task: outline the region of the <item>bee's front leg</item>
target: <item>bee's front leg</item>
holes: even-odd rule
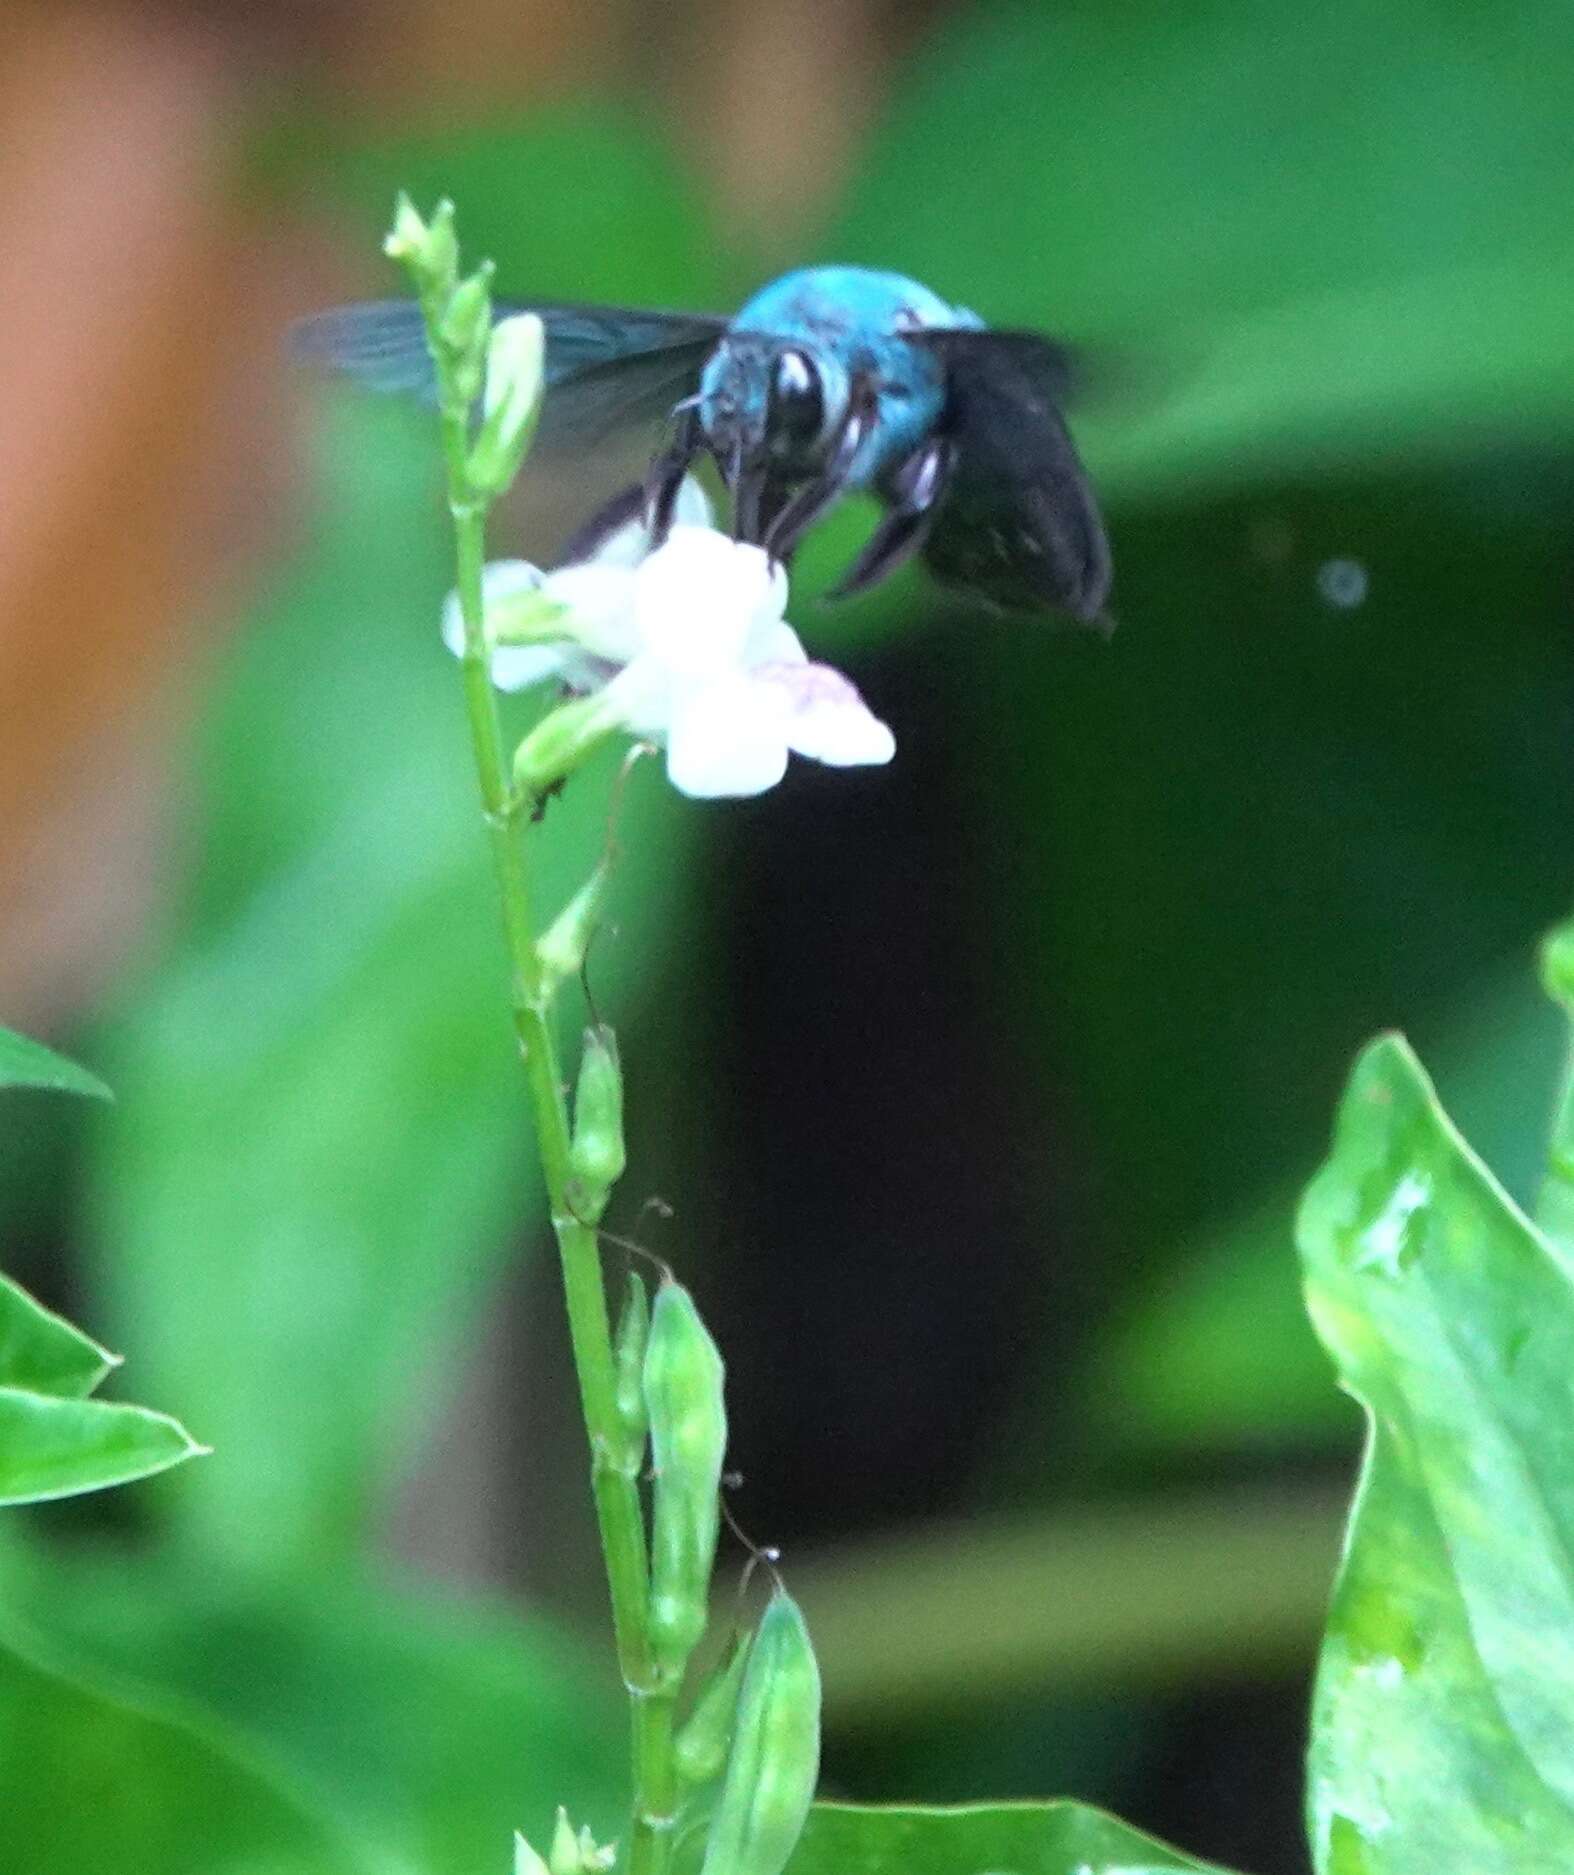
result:
[[[785,562],[809,528],[846,492],[861,448],[878,418],[877,390],[872,379],[861,374],[854,377],[849,394],[848,409],[820,475],[803,485],[779,511],[761,542],[774,561]]]
[[[891,477],[891,505],[846,574],[827,597],[843,597],[856,593],[888,575],[910,558],[923,544],[950,483],[955,463],[955,447],[946,437],[933,437],[901,462]]]
[[[669,442],[652,460],[645,482],[645,504],[653,548],[661,546],[670,531],[678,497],[685,477],[707,443],[697,399],[686,399],[674,410],[674,428]]]

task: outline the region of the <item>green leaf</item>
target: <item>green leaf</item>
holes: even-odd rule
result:
[[[1574,1252],[1574,1047],[1566,1050],[1565,1064],[1548,1146],[1546,1173],[1535,1213],[1542,1228],[1567,1249]],[[1574,1019],[1574,925],[1565,925],[1551,934],[1543,946],[1541,959],[1543,987],[1568,1018]]]
[[[1062,1801],[954,1807],[816,1805],[788,1868],[790,1875],[987,1875],[1157,1875],[1164,1871],[1193,1871],[1195,1875],[1221,1875],[1217,1868],[1171,1849],[1089,1806]]]
[[[38,1042],[8,1029],[0,1028],[0,1088],[19,1086],[74,1093],[106,1100],[114,1099],[111,1091],[98,1077]]]
[[[148,1477],[205,1452],[173,1418],[140,1407],[97,1401],[53,1397],[0,1385],[0,1506],[56,1499]]]
[[[55,1313],[46,1308],[10,1279],[0,1275],[0,1386],[67,1398],[87,1398],[120,1359]]]
[[[117,1875],[408,1875],[404,1867],[367,1856],[309,1814],[280,1781],[206,1728],[181,1706],[67,1674],[34,1643],[11,1638],[0,1650],[0,1865],[8,1875],[65,1875],[66,1871],[111,1870]]]
[[[1309,1310],[1344,1384],[1368,1412],[1368,1444],[1318,1676],[1307,1805],[1314,1855],[1322,1875],[1420,1875],[1446,1868],[1496,1875],[1574,1866],[1574,1444],[1570,1440],[1569,1349],[1574,1343],[1574,1262],[1521,1214],[1453,1128],[1408,1044],[1394,1035],[1377,1040],[1359,1058],[1338,1115],[1332,1155],[1307,1192],[1298,1226]]]
[[[592,1652],[539,1617],[524,1618],[498,1602],[373,1579],[360,1568],[276,1586],[175,1553],[139,1558],[15,1542],[0,1553],[0,1601],[100,1671],[133,1676],[192,1709],[210,1713],[252,1756],[278,1767],[313,1810],[359,1841],[379,1845],[402,1869],[441,1872],[505,1866],[510,1831],[519,1826],[535,1839],[548,1830],[556,1804],[567,1803],[600,1835],[618,1832],[626,1799],[626,1709],[603,1647]]]

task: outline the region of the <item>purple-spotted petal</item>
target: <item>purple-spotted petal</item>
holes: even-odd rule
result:
[[[763,687],[772,688],[787,699],[786,740],[794,752],[833,766],[888,764],[896,750],[891,729],[868,709],[855,685],[840,672],[825,664],[781,662],[757,667],[752,676]]]

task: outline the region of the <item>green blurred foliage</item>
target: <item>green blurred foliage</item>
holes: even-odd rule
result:
[[[406,1866],[364,1857],[329,1828],[314,1819],[282,1781],[237,1750],[211,1723],[167,1698],[107,1687],[97,1678],[59,1670],[36,1651],[37,1644],[15,1635],[8,1620],[0,1657],[0,1861],[10,1875],[60,1875],[60,1871],[97,1868],[156,1875],[406,1875]]]
[[[357,1856],[356,1866],[428,1872],[503,1867],[513,1828],[538,1835],[567,1798],[600,1835],[616,1835],[623,1796],[625,1722],[618,1687],[603,1655],[568,1641],[545,1619],[528,1620],[489,1603],[353,1571],[275,1586],[175,1555],[131,1567],[122,1553],[84,1551],[68,1558],[12,1553],[0,1569],[5,1602],[117,1683],[156,1685],[159,1698],[208,1715],[250,1762],[266,1764]],[[122,1868],[153,1873],[162,1863],[127,1861]]]
[[[112,1096],[106,1085],[87,1070],[34,1040],[7,1029],[0,1029],[0,1088],[25,1087],[82,1094],[109,1100]]]

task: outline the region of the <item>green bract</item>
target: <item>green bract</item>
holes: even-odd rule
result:
[[[686,1288],[664,1279],[653,1306],[643,1373],[654,1472],[649,1627],[652,1656],[665,1683],[676,1685],[707,1621],[709,1585],[719,1531],[719,1490],[727,1436],[722,1359]]]
[[[569,1156],[570,1171],[577,1188],[574,1195],[580,1217],[595,1223],[604,1212],[612,1189],[625,1170],[626,1156],[623,1130],[623,1087],[615,1034],[609,1026],[600,1023],[585,1030],[574,1108],[574,1123]]]
[[[700,1785],[721,1773],[734,1732],[739,1694],[750,1651],[741,1636],[733,1636],[725,1655],[702,1685],[690,1713],[674,1738],[674,1765],[680,1777],[689,1784]]]
[[[622,1470],[635,1477],[642,1467],[649,1430],[649,1417],[645,1399],[643,1371],[650,1324],[650,1312],[644,1283],[636,1271],[630,1271],[615,1339],[616,1372],[615,1405],[624,1443],[620,1457]]]
[[[802,1614],[791,1597],[778,1587],[762,1617],[750,1647],[737,1707],[733,1740],[703,1862],[701,1875],[780,1875],[799,1838],[813,1798],[819,1767],[821,1687],[818,1667]]]

